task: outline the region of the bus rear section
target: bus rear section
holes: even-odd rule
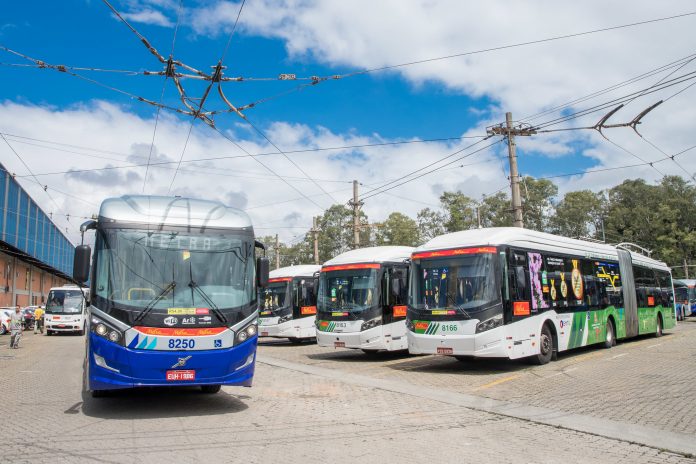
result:
[[[317,306],[316,335],[318,345],[327,347],[360,349],[367,353],[373,353],[379,351],[395,351],[408,349],[405,324],[408,278],[408,261],[412,248],[406,247],[373,247],[346,252],[325,263],[320,273]]]
[[[255,241],[250,220],[244,213],[219,203],[175,197],[126,196],[103,201],[98,221],[87,221],[80,230],[96,229],[95,251],[92,263],[91,296],[85,365],[85,388],[98,397],[108,390],[147,386],[200,386],[204,392],[215,393],[224,385],[251,386],[254,372],[257,338],[258,288],[266,285],[268,278],[268,259],[255,257],[255,248],[263,245]],[[88,278],[91,251],[87,245],[77,246],[75,261],[75,280],[83,282]]]
[[[86,318],[88,301],[87,291],[75,285],[68,285],[61,287],[55,287],[50,289],[46,304],[44,319],[45,330],[46,335],[51,335],[62,332],[72,333],[84,335],[87,324]]]
[[[293,343],[314,339],[316,334],[315,324],[317,308],[316,303],[316,297],[318,282],[318,273],[322,266],[317,265],[297,265],[278,269],[270,272],[269,284],[261,293],[261,304],[259,316],[259,327],[260,337],[279,338],[287,338]]]
[[[594,344],[610,348],[620,339],[650,334],[658,336],[675,325],[674,302],[669,268],[662,263],[625,248],[570,239],[537,232],[512,228],[493,228],[451,234],[434,239],[414,252],[412,262],[412,290],[407,323],[409,331],[409,351],[413,353],[451,355],[465,359],[469,357],[501,357],[513,359],[531,357],[540,364],[550,361],[557,352]]]

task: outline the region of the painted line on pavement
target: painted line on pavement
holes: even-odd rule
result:
[[[500,384],[517,379],[521,377],[521,375],[514,375],[512,376],[511,376],[496,380],[486,384],[480,386],[473,389],[472,391],[477,391],[487,389]]]
[[[611,359],[616,359],[627,355],[629,353],[622,353],[611,357]]]
[[[663,343],[659,343],[657,344],[651,345],[646,348],[649,349],[663,345],[661,344]]]
[[[317,376],[352,385],[383,390],[410,396],[432,400],[469,409],[584,433],[641,445],[660,450],[664,450],[690,457],[696,456],[696,443],[690,435],[666,431],[650,427],[546,408],[526,405],[419,385],[415,385],[407,382],[373,377],[348,372],[341,370],[297,363],[261,355],[257,357],[257,362],[271,366]]]

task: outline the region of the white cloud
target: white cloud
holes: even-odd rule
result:
[[[155,25],[165,27],[172,27],[173,25],[172,21],[159,11],[151,9],[143,9],[143,10],[127,13],[120,13],[126,20],[134,22]]]

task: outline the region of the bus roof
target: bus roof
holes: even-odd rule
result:
[[[253,225],[248,215],[244,212],[234,208],[228,207],[217,201],[212,201],[178,197],[135,195],[125,195],[121,197],[107,199],[102,202],[99,215],[100,222],[108,222],[112,221],[130,223],[155,224],[164,224],[178,226],[187,226],[211,228],[249,228]]]
[[[673,282],[674,286],[695,287],[696,285],[696,279],[674,279]]]
[[[362,248],[345,252],[324,263],[324,266],[331,265],[349,264],[358,263],[373,263],[396,262],[403,262],[410,258],[411,254],[415,249],[411,247],[399,246],[381,246],[375,247]]]
[[[618,259],[617,248],[611,245],[569,238],[522,228],[510,227],[495,227],[469,230],[442,235],[434,238],[417,248],[415,252],[451,249],[461,247],[509,245],[549,252],[566,253],[575,255],[588,256],[598,259],[606,258]],[[635,252],[630,251],[634,264],[640,264],[665,270],[669,270],[668,266],[664,263]]]
[[[297,265],[293,266],[285,267],[270,271],[269,277],[272,278],[295,277],[309,277],[313,276],[316,272],[320,271],[321,267],[320,265]]]

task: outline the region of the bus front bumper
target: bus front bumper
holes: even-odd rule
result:
[[[491,357],[509,358],[510,352],[505,342],[505,327],[500,327],[478,334],[442,335],[432,335],[418,334],[411,331],[407,332],[409,352],[413,354],[432,354],[462,356]]]
[[[259,324],[258,331],[260,337],[285,338],[311,338],[315,337],[316,328],[315,327],[315,317],[303,317],[305,318],[294,319],[278,324],[279,323],[272,324],[273,320],[277,320],[279,318],[270,318],[266,320],[259,318]]]
[[[217,350],[162,351],[129,349],[106,340],[90,332],[88,354],[88,378],[90,390],[106,390],[153,386],[229,385],[251,387],[254,372],[257,338],[254,337],[234,347]],[[195,371],[195,378],[191,380],[167,380],[167,371]]]
[[[319,346],[339,348],[346,348],[370,350],[387,350],[390,348],[386,345],[382,326],[378,326],[367,330],[358,332],[327,332],[316,330],[317,343]]]

